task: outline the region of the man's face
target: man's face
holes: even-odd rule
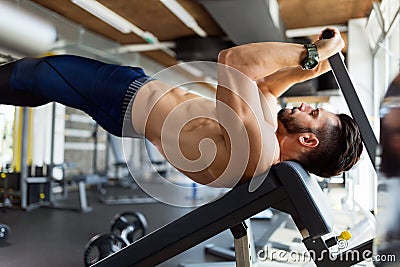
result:
[[[279,111],[278,116],[278,121],[280,125],[284,126],[288,133],[299,133],[312,132],[312,129],[318,129],[325,125],[325,123],[331,123],[335,124],[340,122],[337,115],[322,108],[313,109],[311,106],[304,103],[303,102],[300,106],[292,109],[285,108]],[[278,127],[278,131],[280,130]]]

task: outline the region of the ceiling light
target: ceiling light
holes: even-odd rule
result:
[[[172,13],[182,21],[185,25],[193,30],[197,34],[202,37],[206,37],[207,35],[205,31],[199,26],[194,18],[175,0],[160,0]]]
[[[93,15],[97,17],[111,26],[123,33],[128,33],[132,32],[140,36],[142,36],[144,32],[133,24],[102,4],[94,0],[71,0],[72,2]]]
[[[126,34],[131,32],[139,36],[148,42],[148,43],[155,44],[159,43],[158,38],[148,31],[144,31],[133,24],[110,9],[103,5],[97,1],[93,0],[70,0],[75,4],[103,21],[121,32]],[[160,45],[160,49],[172,56],[176,55],[172,50],[167,47]]]
[[[123,45],[118,49],[119,53],[125,53],[140,52],[144,52],[149,51],[158,50],[166,48],[175,48],[175,46],[176,46],[174,42],[157,42],[159,43],[139,44],[135,44]]]

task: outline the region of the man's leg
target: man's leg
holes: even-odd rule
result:
[[[12,63],[5,64],[0,66],[0,104],[5,104],[19,106],[28,106],[33,107],[43,105],[49,102],[47,100],[37,96],[29,92],[24,92],[18,93],[11,89],[10,85],[10,81],[12,73],[17,62],[10,62]]]
[[[40,58],[27,58],[15,62],[10,75],[11,66],[4,66],[0,67],[0,76],[5,76],[4,85],[0,86],[0,91],[4,92],[4,99],[0,99],[0,103],[18,105],[35,106],[53,101],[82,110],[92,116],[104,129],[113,134],[119,136],[122,134],[123,115],[123,102],[130,84],[134,81],[141,78],[147,77],[141,69],[108,64],[98,61],[86,58],[75,56],[64,55],[62,56],[56,56]],[[25,98],[30,98],[37,101],[26,101]],[[11,78],[7,83],[7,77]]]

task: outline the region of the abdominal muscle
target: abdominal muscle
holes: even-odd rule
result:
[[[132,111],[132,120],[134,128],[139,134],[143,134],[160,152],[170,164],[194,181],[201,184],[206,184],[217,187],[233,187],[237,182],[247,180],[239,170],[229,171],[229,181],[219,181],[218,179],[223,173],[227,173],[227,167],[233,164],[228,164],[230,159],[230,142],[225,140],[216,113],[216,102],[185,91],[178,88],[173,88],[155,79],[142,87],[136,95]]]

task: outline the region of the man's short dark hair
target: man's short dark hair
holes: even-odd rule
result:
[[[311,151],[298,160],[306,170],[318,176],[326,178],[339,175],[344,171],[347,171],[355,165],[359,159],[363,149],[363,146],[360,132],[358,127],[354,120],[349,116],[345,114],[338,114],[339,122],[338,124],[327,124],[319,129],[309,129],[315,134],[319,140],[319,145]]]

